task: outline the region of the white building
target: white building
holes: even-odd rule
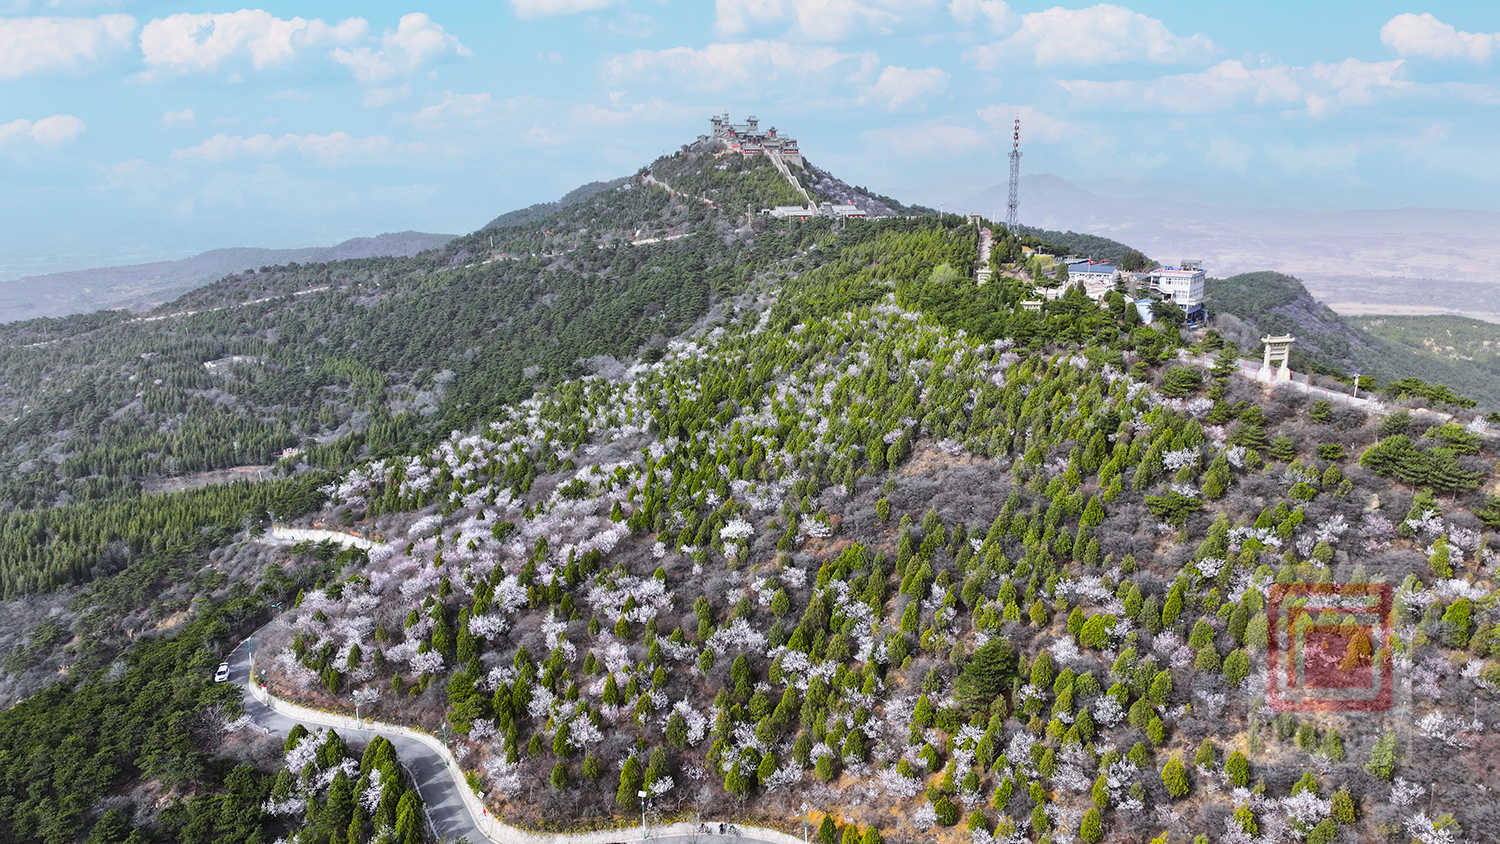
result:
[[[778,206],[762,210],[762,214],[773,218],[806,220],[815,217],[826,217],[838,219],[865,218],[867,213],[852,204],[839,205],[825,202],[816,207],[808,206]]]
[[[1082,284],[1087,295],[1096,301],[1102,300],[1110,291],[1114,290],[1119,279],[1119,270],[1111,264],[1099,263],[1090,260],[1068,264],[1068,284]]]
[[[1196,262],[1184,261],[1181,267],[1163,267],[1152,271],[1148,278],[1148,284],[1151,291],[1157,294],[1164,300],[1173,302],[1183,309],[1190,321],[1201,318],[1205,299],[1206,272]]]
[[[776,206],[772,208],[763,210],[762,214],[775,218],[792,218],[804,220],[817,216],[817,208],[792,205],[790,206]]]

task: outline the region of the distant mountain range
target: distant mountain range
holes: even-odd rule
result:
[[[1114,185],[1079,186],[1053,175],[1039,174],[1022,178],[1019,216],[1025,226],[1087,232],[1133,245],[1166,264],[1185,258],[1203,258],[1212,277],[1271,269],[1299,277],[1313,295],[1342,314],[1395,313],[1419,314],[1454,313],[1500,323],[1500,238],[1500,212],[1422,208],[1358,211],[1246,208],[1196,194]],[[964,206],[985,209],[1005,207],[1007,186],[998,184],[961,200]]]
[[[361,258],[410,256],[445,244],[453,239],[453,235],[407,231],[349,239],[333,246],[286,249],[246,248],[215,249],[184,259],[125,266],[95,268],[25,277],[0,283],[0,322],[121,308],[144,309],[165,302],[190,289],[246,269],[292,263],[312,263]]]

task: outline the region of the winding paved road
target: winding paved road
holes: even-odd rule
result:
[[[367,721],[364,729],[350,727],[347,716],[329,715],[319,718],[314,712],[301,712],[295,719],[272,708],[273,698],[251,682],[251,656],[259,641],[260,630],[237,645],[226,659],[230,666],[230,681],[242,685],[244,711],[258,725],[284,738],[296,724],[333,728],[350,744],[365,744],[379,734],[390,740],[414,781],[427,809],[432,830],[438,841],[451,843],[462,837],[475,844],[531,844],[614,844],[641,840],[640,828],[566,835],[532,833],[485,818],[488,834],[473,816],[460,789],[468,789],[462,773],[431,746],[379,722]],[[741,834],[717,835],[718,822],[712,823],[715,834],[692,832],[692,824],[680,823],[655,831],[650,840],[667,844],[711,844],[715,842],[736,842],[740,844],[798,844],[799,838],[772,830],[741,826]]]
[[[378,735],[383,735],[394,745],[399,757],[415,781],[419,794],[427,806],[433,829],[440,841],[453,841],[462,836],[477,844],[490,840],[474,824],[456,788],[455,778],[461,778],[461,774],[451,771],[443,760],[422,744],[408,737],[376,729],[354,730],[342,725],[323,723],[308,726],[334,726],[343,738],[351,744],[365,744]],[[253,691],[250,679],[250,656],[258,641],[259,631],[233,649],[229,657],[230,680],[242,685],[244,711],[254,722],[279,736],[286,736],[295,724],[307,722],[293,719],[275,711]]]

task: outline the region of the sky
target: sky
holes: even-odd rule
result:
[[[291,0],[258,8],[111,0],[0,0],[0,279],[47,271],[178,257],[219,246],[313,246],[386,231],[468,232],[507,210],[551,199],[584,182],[625,175],[705,131],[710,113],[752,114],[798,138],[804,155],[848,181],[908,201],[950,204],[1006,180],[1011,120],[1022,118],[1023,170],[1140,196],[1143,213],[1172,214],[1175,196],[1272,208],[1340,209],[1430,207],[1500,210],[1500,169],[1493,158],[1500,125],[1500,4],[1489,0],[1185,2],[1067,5],[997,0],[489,0],[446,7]]]

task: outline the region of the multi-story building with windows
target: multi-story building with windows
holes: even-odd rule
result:
[[[1150,272],[1147,279],[1148,289],[1165,301],[1171,301],[1183,309],[1191,323],[1204,318],[1206,274],[1200,262],[1184,260],[1178,267],[1162,267]]]

